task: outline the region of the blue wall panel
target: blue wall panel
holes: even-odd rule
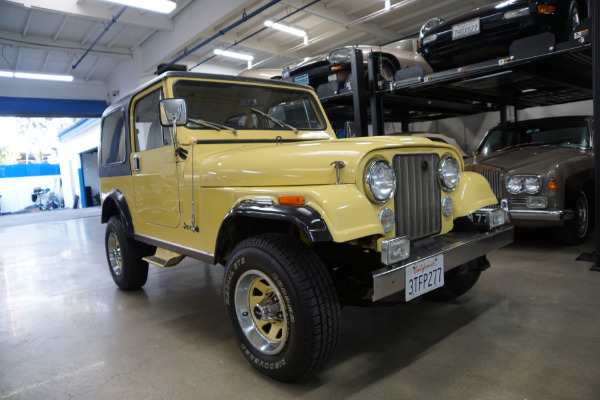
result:
[[[9,116],[48,117],[100,117],[106,107],[106,101],[90,100],[56,99],[42,98],[0,97],[0,115]]]
[[[19,164],[15,165],[0,165],[0,178],[13,178],[35,176],[60,175],[60,168],[59,164]]]

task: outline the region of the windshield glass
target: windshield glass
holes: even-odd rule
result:
[[[219,124],[238,130],[289,130],[291,129],[276,122],[281,122],[299,130],[326,130],[326,123],[314,99],[308,92],[284,87],[260,86],[240,83],[193,81],[179,80],[174,85],[174,97],[185,98],[187,105],[189,118]],[[192,123],[187,128],[203,130],[212,128]]]
[[[586,148],[591,147],[589,130],[586,121],[554,121],[551,123],[541,123],[537,125],[518,126],[498,128],[489,132],[479,150],[480,154],[485,155],[497,151],[512,147],[529,146],[550,145],[567,147]]]

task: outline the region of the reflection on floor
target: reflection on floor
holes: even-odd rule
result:
[[[314,379],[291,385],[277,383],[257,373],[244,361],[231,336],[221,300],[222,267],[206,265],[190,259],[171,269],[151,268],[148,282],[142,291],[126,292],[117,289],[109,276],[104,253],[104,229],[97,209],[58,220],[8,220],[11,216],[0,217],[0,399],[279,399],[284,398],[339,399],[600,399],[600,274],[589,270],[591,263],[575,262],[576,256],[593,248],[593,243],[571,248],[559,247],[543,232],[517,232],[517,243],[488,255],[492,264],[472,291],[455,301],[441,304],[422,301],[415,304],[368,308],[344,308],[340,342],[332,360]]]

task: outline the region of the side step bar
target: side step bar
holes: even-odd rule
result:
[[[173,266],[179,263],[185,256],[162,248],[157,248],[155,255],[142,258],[143,260],[157,266],[162,268],[169,267]]]

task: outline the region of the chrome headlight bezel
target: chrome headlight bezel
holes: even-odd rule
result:
[[[330,51],[327,56],[327,61],[328,59],[330,63],[339,63],[344,62],[350,60],[351,50],[347,48],[338,48]]]
[[[429,31],[439,25],[444,21],[442,18],[437,17],[429,20],[424,24],[422,26],[420,30],[420,37],[422,38],[427,35]]]
[[[396,176],[392,166],[388,161],[382,158],[377,158],[368,162],[365,168],[364,175],[364,179],[367,196],[371,202],[378,204],[385,203],[393,197],[396,189]]]
[[[521,174],[517,175],[511,175],[507,177],[505,187],[508,193],[515,195],[525,193],[530,195],[534,195],[540,192],[542,188],[542,179],[540,175],[532,174]]]
[[[455,190],[459,183],[461,174],[460,164],[456,158],[449,153],[445,153],[440,159],[438,170],[438,179],[440,184],[444,191],[451,191]]]

